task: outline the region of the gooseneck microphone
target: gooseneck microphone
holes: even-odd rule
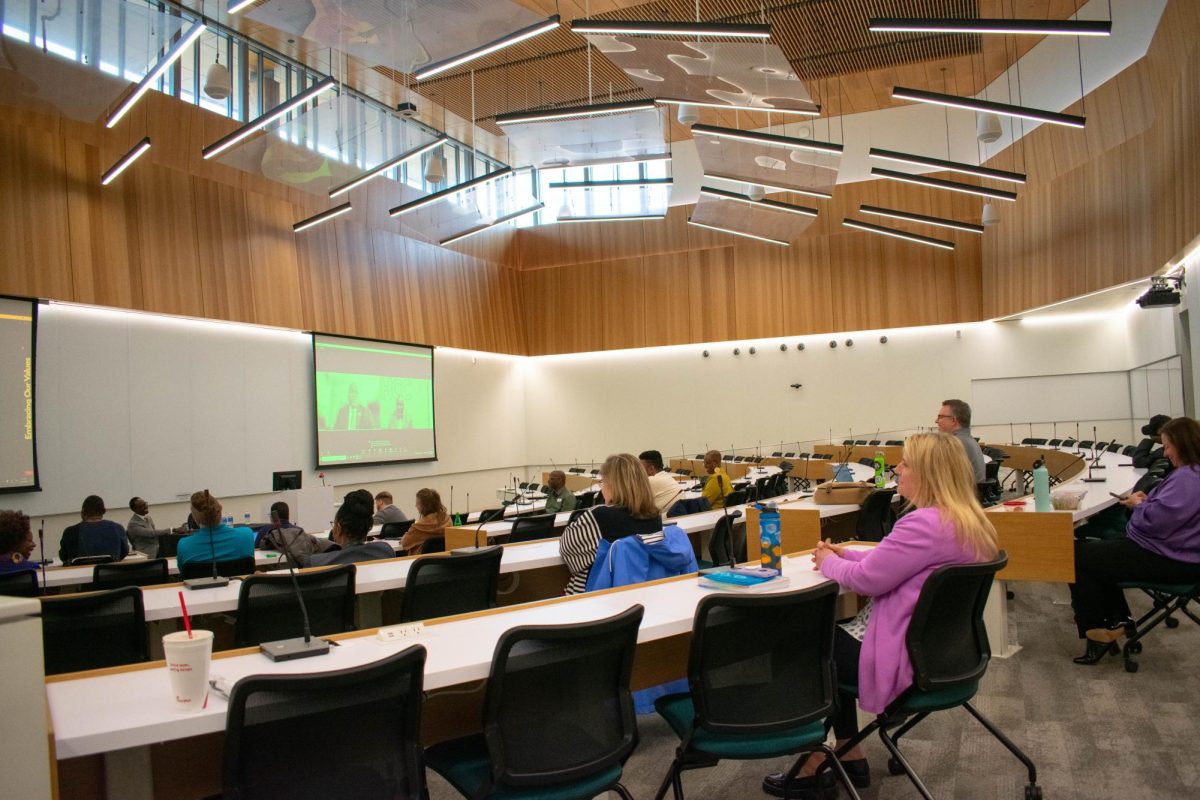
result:
[[[212,572],[211,577],[183,580],[185,587],[191,590],[196,590],[216,588],[227,586],[230,581],[228,577],[219,576],[215,548],[214,527],[208,526]]]
[[[1010,443],[1016,444],[1015,443],[1014,425],[1010,421]]]
[[[293,556],[288,545],[285,531],[281,527],[279,540],[285,554],[292,583],[301,612],[303,625],[303,637],[260,643],[260,651],[273,661],[283,661],[327,654],[330,650],[330,644],[322,639],[312,637],[309,617],[303,595],[297,579]]]
[[[473,541],[473,546],[456,548],[450,552],[453,554],[469,554],[476,553],[484,549],[479,544],[479,535],[484,525],[491,521],[490,517],[485,516],[485,511],[480,512],[480,521],[474,532]]]
[[[39,559],[42,582],[41,583],[41,593],[45,595],[46,589],[46,566],[47,560],[44,545],[44,518],[39,523],[38,535],[39,543],[39,551],[40,555]]]
[[[1093,426],[1092,460],[1089,466],[1089,471],[1094,470],[1102,470],[1106,467],[1099,463],[1102,454],[1105,452],[1106,444],[1097,440],[1097,427]]]

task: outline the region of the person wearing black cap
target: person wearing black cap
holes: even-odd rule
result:
[[[1135,468],[1145,469],[1150,467],[1154,462],[1164,458],[1160,432],[1163,425],[1170,421],[1171,417],[1163,414],[1157,414],[1150,418],[1149,422],[1142,427],[1141,431],[1145,437],[1137,446],[1132,456],[1132,461]]]

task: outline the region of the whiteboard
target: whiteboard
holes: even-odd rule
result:
[[[1118,371],[972,380],[972,424],[976,426],[1015,423],[1064,422],[1127,420],[1132,416],[1128,372]]]

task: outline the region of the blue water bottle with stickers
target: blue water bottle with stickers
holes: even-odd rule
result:
[[[780,572],[781,564],[780,513],[774,502],[758,503],[756,507],[759,512],[760,565]]]

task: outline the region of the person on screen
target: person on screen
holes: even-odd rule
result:
[[[150,515],[150,511],[147,501],[140,497],[135,497],[130,500],[129,505],[132,515],[126,527],[126,531],[132,547],[139,552],[146,554],[150,558],[158,558],[162,537],[171,531],[164,529],[158,529]]]
[[[121,525],[103,518],[106,511],[104,501],[99,496],[91,495],[84,499],[81,509],[81,522],[64,529],[60,545],[59,558],[66,565],[81,557],[108,555],[115,561],[122,561],[128,554],[130,549],[125,530]]]
[[[373,525],[403,522],[409,519],[404,512],[393,504],[393,495],[387,491],[381,491],[374,496],[375,512],[373,516]]]
[[[358,399],[358,387],[354,384],[350,384],[347,391],[347,402],[339,409],[334,426],[335,430],[349,430],[372,429],[379,427],[370,408],[366,405],[360,403]]]
[[[0,574],[7,574],[27,570],[38,570],[38,563],[30,558],[35,547],[29,517],[18,511],[2,510],[0,514]]]
[[[414,427],[413,422],[406,412],[405,402],[402,397],[397,397],[393,411],[386,425],[387,429],[410,429]]]
[[[416,505],[418,518],[401,539],[400,546],[410,555],[422,553],[425,541],[435,536],[444,536],[445,530],[450,521],[447,511],[437,491],[429,488],[423,488],[416,493]]]
[[[335,515],[334,526],[329,537],[341,548],[310,556],[309,565],[314,567],[392,558],[397,555],[390,543],[382,541],[367,541],[367,536],[372,526],[372,510],[373,499],[369,491],[360,489],[347,493]]]
[[[177,563],[181,567],[190,562],[233,561],[252,557],[254,553],[255,534],[251,529],[239,526],[234,527],[222,522],[222,505],[207,489],[193,493],[190,499],[191,516],[201,526],[195,533],[182,539],[177,546]]]

